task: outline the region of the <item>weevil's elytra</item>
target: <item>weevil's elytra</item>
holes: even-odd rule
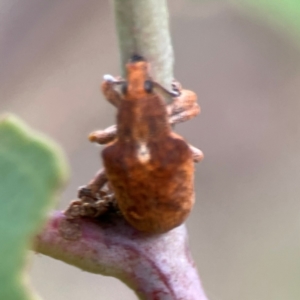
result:
[[[77,216],[96,217],[109,210],[119,211],[132,226],[141,231],[153,234],[166,232],[183,223],[190,212],[194,203],[194,162],[200,162],[203,158],[202,151],[186,143],[183,138],[173,132],[170,126],[190,119],[199,114],[200,108],[196,102],[197,98],[194,92],[186,90],[181,90],[180,84],[174,82],[172,91],[168,91],[152,80],[149,74],[149,63],[140,56],[134,55],[126,67],[127,71],[126,80],[105,75],[102,85],[102,91],[108,101],[117,108],[117,126],[112,126],[104,130],[91,133],[89,139],[93,142],[107,145],[102,152],[103,162],[105,169],[98,172],[94,179],[85,187],[78,192],[80,200],[72,202],[65,214],[72,219]],[[170,104],[165,104],[163,95],[173,96],[175,100]],[[102,190],[107,182],[108,190]]]

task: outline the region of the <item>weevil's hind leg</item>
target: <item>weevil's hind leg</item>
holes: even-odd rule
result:
[[[72,219],[80,217],[88,217],[95,218],[100,216],[109,212],[119,212],[114,194],[109,185],[105,170],[101,169],[95,176],[88,184],[88,185],[80,187],[78,191],[78,200],[72,201],[66,211],[64,212],[67,218]],[[124,80],[120,78],[115,78],[110,75],[104,75],[104,81],[101,86],[102,91],[105,97],[110,103],[116,107],[120,106],[121,96],[115,87],[119,84],[123,84]],[[102,144],[106,144],[115,139],[116,135],[116,126],[114,125],[102,131],[96,131],[91,133],[89,137],[90,141]],[[107,188],[105,191],[105,184]]]
[[[199,149],[189,144],[189,147],[192,152],[193,159],[195,163],[201,162],[203,160],[204,156],[203,152]]]
[[[79,198],[88,197],[92,198],[97,199],[101,198],[101,194],[99,194],[99,193],[104,186],[108,181],[105,170],[103,169],[101,169],[101,170],[97,172],[94,178],[85,186],[80,187],[78,191],[78,196]]]
[[[113,207],[114,203],[114,197],[112,192],[103,190],[103,188],[108,181],[106,176],[105,169],[101,169],[89,183],[88,185],[80,187],[78,191],[78,200],[72,201],[66,211],[64,212],[67,218],[72,219],[80,217],[90,217],[94,218],[102,215],[106,213]]]

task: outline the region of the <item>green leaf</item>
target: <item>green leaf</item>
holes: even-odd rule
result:
[[[46,219],[47,212],[54,205],[53,201],[58,190],[66,180],[68,169],[63,155],[61,151],[55,144],[44,137],[31,130],[22,122],[12,115],[7,115],[0,117],[0,299],[11,300],[38,299],[38,297],[27,287],[25,269],[29,249],[34,236],[42,227]]]

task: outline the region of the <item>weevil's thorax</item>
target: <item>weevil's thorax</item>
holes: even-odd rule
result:
[[[126,85],[124,86],[122,100],[119,107],[117,119],[118,131],[118,137],[119,141],[144,143],[154,139],[155,140],[162,138],[171,131],[168,121],[167,113],[164,99],[156,93],[152,87],[152,82],[149,73],[149,64],[145,61],[129,62],[126,67],[127,70]]]

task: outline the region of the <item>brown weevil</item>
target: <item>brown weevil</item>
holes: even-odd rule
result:
[[[174,81],[172,92],[168,91],[151,79],[149,72],[149,63],[140,56],[135,55],[126,66],[127,75],[125,80],[106,75],[102,84],[102,91],[107,100],[117,108],[117,125],[104,130],[91,133],[89,139],[93,142],[106,145],[102,152],[104,167],[86,187],[80,190],[80,198],[85,199],[84,204],[79,200],[72,203],[67,212],[71,215],[89,215],[98,216],[106,211],[115,198],[116,206],[127,221],[138,230],[154,234],[166,232],[183,223],[189,214],[194,203],[194,162],[200,162],[203,158],[202,151],[190,145],[181,137],[172,131],[172,125],[189,120],[200,112],[195,92],[182,90],[179,84]],[[172,97],[173,101],[169,104],[165,103],[164,96]],[[107,182],[110,192],[100,192]],[[82,205],[86,207],[82,212]]]

